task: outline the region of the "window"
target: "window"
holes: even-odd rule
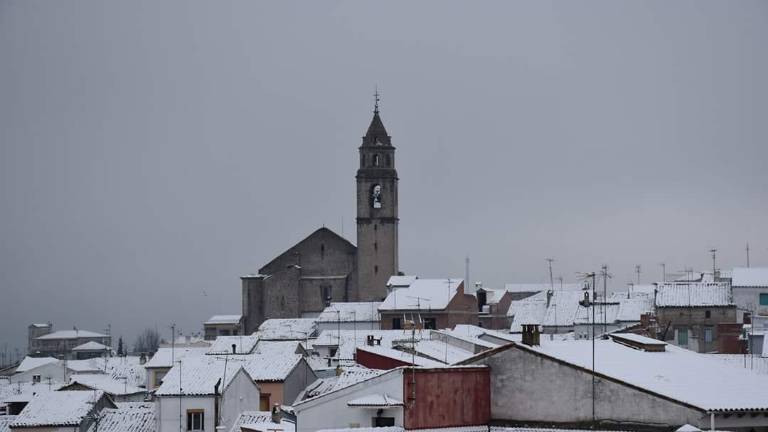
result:
[[[380,159],[378,154],[375,154],[373,158],[373,166],[378,167],[380,162]]]
[[[204,410],[187,410],[187,431],[204,431]]]
[[[374,267],[374,273],[377,274],[378,272],[378,267],[376,264]]]
[[[321,244],[320,247],[321,259],[324,259],[325,253],[325,248],[324,244]]]
[[[161,383],[161,382],[167,371],[155,371],[154,374],[154,383],[155,387],[159,387]]]
[[[688,344],[688,330],[684,328],[682,328],[677,330],[677,341],[678,345],[683,346],[687,346]]]
[[[321,291],[322,301],[325,306],[325,307],[329,307],[332,300],[332,293],[331,286],[321,286]]]
[[[711,312],[710,310],[706,310],[705,313],[705,318],[711,318]]]
[[[270,411],[270,394],[261,393],[260,396],[259,407],[260,411]]]
[[[712,328],[704,328],[704,342],[707,343],[712,343],[713,341],[713,332]]]
[[[768,306],[768,293],[760,293],[759,298],[759,304],[762,306]]]
[[[389,426],[393,426],[395,425],[394,421],[394,417],[374,417],[372,420],[372,426],[375,427]]]
[[[392,319],[392,329],[398,330],[396,329],[402,329],[402,323],[401,318],[397,317]]]
[[[374,231],[377,231],[377,224],[374,224]]]
[[[338,351],[338,348],[330,348],[329,351],[329,357],[335,357]]]
[[[433,330],[437,328],[436,325],[436,319],[434,318],[425,318],[424,321],[424,329],[431,329]]]
[[[377,251],[378,249],[378,243],[376,242],[374,242],[374,250]]]
[[[32,382],[35,383],[40,383],[41,381],[41,375],[33,375],[32,378]]]

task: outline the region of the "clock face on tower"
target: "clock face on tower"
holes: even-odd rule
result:
[[[377,184],[372,187],[371,192],[371,199],[372,207],[378,209],[382,207],[381,194],[381,186]]]

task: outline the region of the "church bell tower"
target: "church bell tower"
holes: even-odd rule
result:
[[[358,280],[358,301],[382,301],[387,295],[386,284],[390,276],[398,274],[398,179],[395,167],[395,149],[379,115],[377,91],[373,118],[359,148],[360,162],[356,177],[357,187],[357,258]]]

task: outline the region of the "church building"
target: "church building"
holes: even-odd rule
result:
[[[324,226],[315,231],[259,269],[258,274],[242,276],[242,307],[244,334],[252,334],[263,321],[272,318],[314,317],[333,302],[383,301],[387,294],[386,284],[389,277],[398,274],[398,179],[395,167],[395,149],[379,115],[378,97],[371,122],[359,148],[360,159],[356,177],[357,219],[357,246]]]

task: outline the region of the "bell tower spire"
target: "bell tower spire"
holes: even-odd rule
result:
[[[374,94],[374,106],[373,117],[359,149],[360,165],[356,175],[357,189],[357,245],[358,301],[379,301],[384,299],[387,293],[386,286],[389,277],[398,273],[398,179],[395,167],[395,149],[381,119],[379,109],[380,95],[377,88]]]

